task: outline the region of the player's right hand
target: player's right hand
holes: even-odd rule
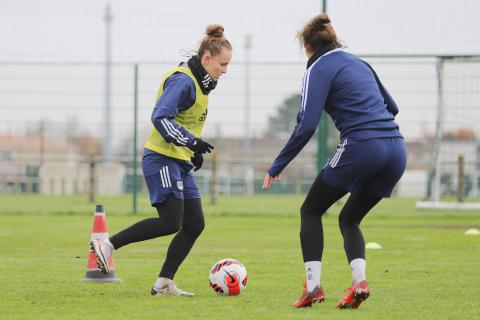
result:
[[[263,190],[268,189],[269,189],[272,181],[277,181],[281,178],[280,177],[279,175],[275,176],[272,176],[268,173],[266,173],[263,184],[262,188]]]
[[[214,148],[214,146],[204,141],[200,138],[195,138],[193,142],[189,147],[190,150],[194,151],[194,153],[202,154],[207,153],[211,153],[211,152]]]

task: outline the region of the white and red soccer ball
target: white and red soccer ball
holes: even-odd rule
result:
[[[245,288],[247,284],[247,272],[245,266],[237,260],[228,258],[221,260],[212,266],[209,276],[210,285],[215,292],[221,295],[239,295]]]

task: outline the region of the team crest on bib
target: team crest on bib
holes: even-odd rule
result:
[[[183,191],[183,181],[177,181],[177,188],[181,191]]]

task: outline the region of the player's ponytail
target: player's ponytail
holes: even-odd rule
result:
[[[202,40],[199,47],[198,51],[198,55],[200,59],[201,59],[205,52],[209,51],[212,56],[216,56],[216,55],[220,54],[221,48],[224,47],[232,51],[232,47],[230,43],[224,36],[224,30],[223,26],[217,24],[213,24],[207,26],[205,33],[206,34]]]
[[[298,34],[297,36],[299,40],[302,45],[308,45],[311,49],[313,53],[320,51],[329,50],[341,47],[341,45],[338,40],[335,32],[331,24],[330,17],[326,14],[320,14],[309,21]]]

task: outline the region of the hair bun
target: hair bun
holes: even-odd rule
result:
[[[223,37],[224,29],[222,25],[216,24],[211,24],[213,25],[208,25],[205,32],[208,36],[216,38],[221,38]]]
[[[341,47],[328,15],[324,13],[316,16],[309,21],[298,34],[297,36],[300,41],[301,45],[308,45],[310,51],[314,53],[320,51],[326,50],[330,50]]]
[[[329,16],[326,14],[320,14],[315,20],[315,25],[319,28],[323,27],[325,24],[329,24],[331,22]]]

